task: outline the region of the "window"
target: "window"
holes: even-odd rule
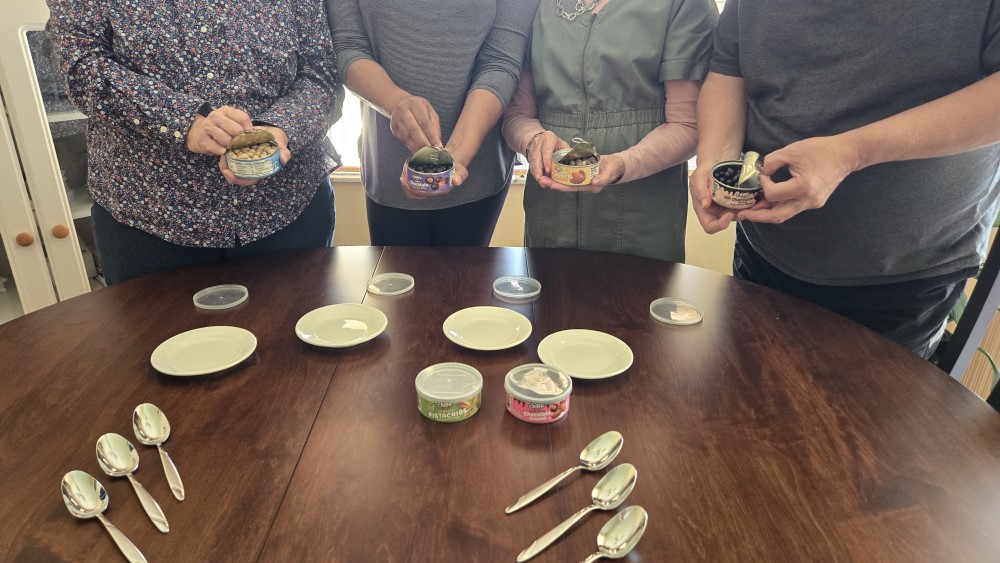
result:
[[[347,171],[356,170],[360,165],[358,150],[358,139],[361,129],[361,101],[351,92],[345,89],[346,94],[343,106],[343,114],[339,121],[329,130],[328,135],[341,157],[344,168],[342,170]]]

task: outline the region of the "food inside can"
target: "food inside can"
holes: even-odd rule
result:
[[[418,151],[406,162],[405,173],[408,185],[412,190],[428,193],[440,194],[449,192],[452,187],[452,176],[454,169],[454,162],[451,156],[447,151],[433,147],[424,147]]]
[[[273,154],[277,151],[277,146],[269,143],[262,143],[245,147],[231,148],[226,153],[236,159],[245,160],[254,160],[267,157]]]
[[[560,183],[568,185],[590,185],[593,178],[599,174],[600,157],[594,145],[581,139],[574,139],[575,145],[571,148],[557,151],[552,155],[553,162],[552,179]]]
[[[264,129],[253,129],[245,132],[233,138],[228,147],[225,156],[227,165],[234,175],[242,179],[260,179],[268,177],[276,173],[281,169],[280,152],[272,134]]]
[[[505,389],[507,393],[506,408],[510,414],[522,421],[537,424],[557,422],[567,416],[570,404],[570,395],[572,391],[572,381],[570,377],[545,364],[527,364],[513,368],[505,377]]]
[[[752,161],[751,166],[755,167],[757,173],[749,175],[745,173],[746,161],[736,160],[720,162],[713,167],[712,172],[713,179],[710,196],[720,206],[732,209],[746,209],[752,207],[763,198],[763,191],[758,181],[759,167],[758,160],[755,153],[748,153],[747,158]]]

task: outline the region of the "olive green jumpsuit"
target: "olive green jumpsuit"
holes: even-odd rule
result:
[[[706,77],[712,34],[718,15],[712,0],[612,0],[596,15],[587,12],[570,22],[556,14],[556,0],[542,0],[534,22],[530,58],[538,116],[543,126],[568,142],[577,137],[594,143],[601,154],[609,154],[628,149],[665,121],[665,80],[700,80]],[[526,244],[533,247],[559,247],[610,251],[684,262],[684,239],[687,210],[687,165],[681,164],[640,180],[605,187],[601,193],[566,193],[540,187],[529,175],[525,190]],[[564,9],[572,11],[575,0],[563,0]]]

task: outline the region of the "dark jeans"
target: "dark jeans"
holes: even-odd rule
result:
[[[238,243],[235,248],[216,248],[186,247],[168,242],[146,232],[121,223],[114,219],[107,210],[95,203],[92,208],[92,219],[96,246],[101,262],[106,283],[112,285],[136,278],[190,265],[220,261],[272,251],[329,247],[332,240],[335,220],[335,212],[332,188],[330,181],[322,182],[315,196],[299,216],[285,228],[262,239],[245,244]]]
[[[484,247],[489,245],[508,191],[506,187],[499,192],[482,200],[438,210],[409,210],[383,206],[366,197],[367,215],[371,244],[377,246],[457,246]]]
[[[840,314],[889,338],[925,358],[929,357],[938,343],[942,328],[948,314],[958,300],[967,280],[976,275],[978,269],[974,267],[954,273],[923,279],[875,285],[853,286],[837,286],[817,285],[801,281],[785,274],[767,262],[752,248],[741,227],[737,224],[733,265],[734,277],[767,286],[814,303]]]

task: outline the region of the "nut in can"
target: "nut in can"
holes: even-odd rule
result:
[[[572,149],[563,149],[553,153],[552,179],[562,184],[575,186],[590,185],[593,178],[599,174],[600,166],[600,156],[596,154],[578,159],[566,158]]]
[[[724,161],[715,165],[712,170],[712,184],[710,196],[714,202],[723,207],[731,209],[746,209],[752,207],[763,198],[764,194],[758,178],[760,167],[759,155],[749,151],[743,161],[738,160]]]
[[[268,177],[278,172],[282,167],[280,159],[280,152],[272,134],[265,129],[256,129],[247,131],[233,138],[228,147],[225,155],[227,165],[234,175],[242,179],[256,180]]]
[[[437,195],[447,193],[453,188],[453,182],[454,162],[450,154],[443,150],[432,147],[424,147],[405,162],[405,175],[408,186],[415,191]]]

